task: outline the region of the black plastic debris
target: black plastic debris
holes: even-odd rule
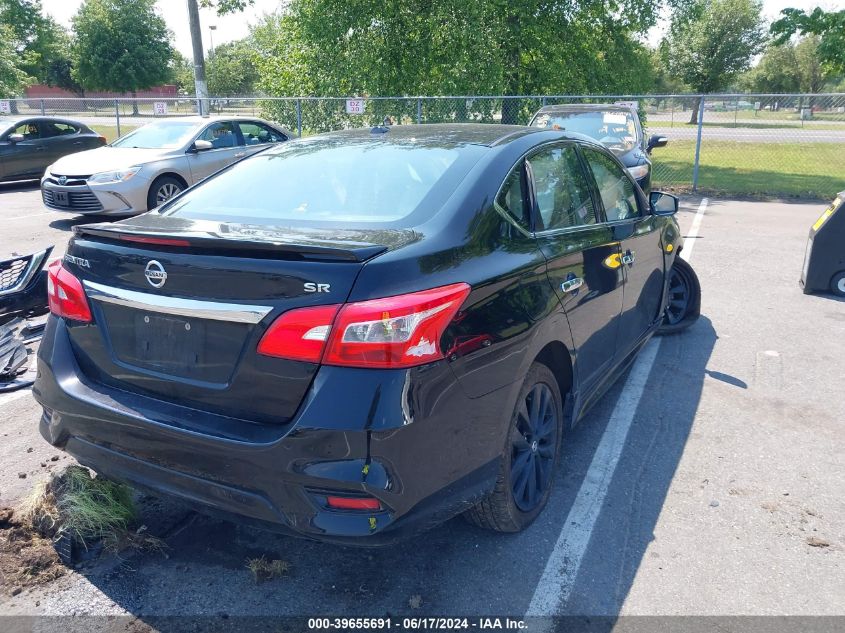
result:
[[[16,318],[38,316],[48,313],[47,286],[47,272],[45,267],[53,248],[52,246],[44,250],[30,255],[18,256],[0,261],[0,324],[5,324]]]

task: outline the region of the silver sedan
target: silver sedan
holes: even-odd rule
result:
[[[292,135],[281,127],[259,119],[217,116],[208,118],[190,117],[157,121],[140,127],[107,146],[74,154],[60,159],[48,167],[41,181],[42,198],[45,205],[52,209],[80,214],[128,216],[138,214],[157,207],[185,189],[235,161],[275,144],[289,139]]]

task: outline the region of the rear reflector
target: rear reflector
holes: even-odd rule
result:
[[[355,303],[296,309],[283,314],[272,324],[259,343],[258,352],[267,355],[330,365],[369,368],[402,368],[425,364],[444,357],[439,341],[471,291],[470,285],[459,283],[414,293]]]
[[[376,499],[371,497],[352,497],[326,496],[327,504],[330,508],[352,510],[381,510],[380,502]]]
[[[57,316],[87,323],[92,321],[92,315],[81,282],[66,269],[62,265],[61,260],[57,260],[48,265],[48,304],[51,313]]]

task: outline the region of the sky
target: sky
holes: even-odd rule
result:
[[[243,38],[248,34],[250,25],[256,23],[264,14],[273,12],[280,4],[280,0],[255,0],[254,5],[246,9],[243,13],[220,17],[212,10],[200,10],[200,16],[204,49],[208,50],[211,46],[211,37],[215,46],[219,44]],[[191,54],[191,45],[187,15],[187,3],[183,0],[158,0],[156,6],[174,35],[174,44],[177,50],[190,58]],[[789,7],[808,9],[818,6],[830,10],[845,9],[845,0],[763,0],[763,15],[769,22],[778,17],[782,9]],[[73,16],[81,3],[81,0],[41,0],[44,10],[62,24],[69,27]],[[665,21],[649,32],[647,39],[650,44],[655,45],[661,38],[666,27]],[[212,25],[217,27],[213,32],[208,29]]]

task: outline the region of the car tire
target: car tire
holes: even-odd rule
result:
[[[833,276],[830,282],[830,289],[833,294],[840,297],[845,297],[845,271],[840,271]]]
[[[186,188],[183,182],[171,176],[161,176],[155,179],[150,188],[147,199],[147,209],[151,210],[159,206],[182,191]]]
[[[698,320],[700,313],[701,289],[697,275],[691,266],[684,259],[676,258],[670,273],[667,292],[667,304],[664,309],[663,320],[656,333],[663,335],[674,334],[685,330]]]
[[[499,532],[511,533],[523,530],[535,520],[547,503],[559,461],[564,426],[561,395],[555,376],[547,366],[535,362],[530,368],[520,391],[514,411],[509,421],[505,444],[500,459],[499,472],[493,492],[475,506],[464,513],[466,519],[477,526]]]

